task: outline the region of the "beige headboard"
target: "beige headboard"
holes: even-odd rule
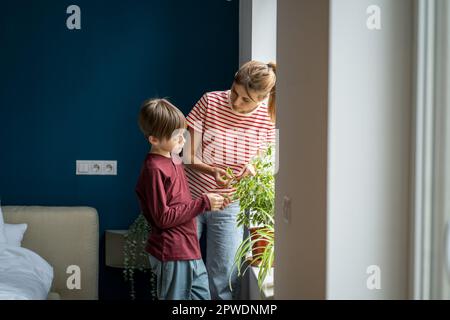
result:
[[[99,224],[97,211],[93,208],[87,207],[56,207],[34,206],[2,206],[5,223],[27,223],[28,227],[23,240],[22,246],[36,252],[46,260],[54,268],[54,278],[51,291],[59,294],[62,299],[98,299]],[[81,275],[81,288],[69,290],[66,283],[71,274],[67,273],[67,268],[72,265],[80,266]]]

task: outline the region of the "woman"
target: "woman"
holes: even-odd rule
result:
[[[198,197],[203,193],[215,192],[232,197],[235,191],[230,184],[233,178],[225,169],[230,168],[236,178],[240,179],[249,174],[255,174],[254,170],[249,164],[250,160],[269,144],[275,142],[275,97],[276,67],[275,63],[264,63],[256,61],[250,61],[243,65],[235,75],[231,90],[210,92],[206,93],[197,103],[187,117],[191,141],[185,145],[186,172],[191,192],[194,198]],[[238,290],[230,291],[229,282],[235,253],[243,238],[243,228],[237,226],[236,217],[240,211],[238,199],[221,211],[208,212],[198,217],[197,223],[199,239],[206,230],[206,267],[208,272],[211,298],[227,300],[238,298]],[[232,288],[239,288],[236,271],[231,276]]]

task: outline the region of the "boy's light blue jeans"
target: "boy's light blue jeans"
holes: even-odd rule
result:
[[[157,282],[157,295],[159,300],[211,300],[208,284],[208,275],[202,259],[194,260],[182,260],[161,262],[161,261],[149,254],[149,259],[152,270],[156,274]]]
[[[240,280],[237,275],[237,270],[233,266],[235,254],[243,239],[243,227],[238,227],[236,220],[237,215],[240,209],[238,200],[228,205],[224,210],[218,211],[209,211],[202,214],[197,217],[198,236],[199,240],[203,232],[206,232],[206,268],[208,273],[210,293],[213,300],[224,300],[239,299],[240,289]],[[231,277],[232,291],[230,290],[229,281],[231,272]]]

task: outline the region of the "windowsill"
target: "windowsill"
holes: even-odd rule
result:
[[[259,267],[251,267],[250,278],[249,276],[250,286],[250,300],[270,300],[274,299],[274,283],[273,278],[274,272],[274,268],[271,268],[271,270],[268,274],[264,282],[261,291],[258,285],[258,279]]]

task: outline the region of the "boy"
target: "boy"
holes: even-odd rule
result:
[[[192,200],[181,160],[178,156],[182,149],[185,142],[183,134],[186,128],[185,116],[178,109],[165,99],[150,99],[143,103],[139,117],[139,127],[148,141],[151,145],[151,150],[146,157],[137,183],[136,190],[143,214],[151,226],[151,230],[145,250],[149,253],[150,265],[157,278],[157,294],[159,300],[189,300],[210,299],[207,271],[201,258],[197,233],[196,216],[206,211],[216,211],[224,207],[228,201],[218,194],[204,194],[196,200]]]

